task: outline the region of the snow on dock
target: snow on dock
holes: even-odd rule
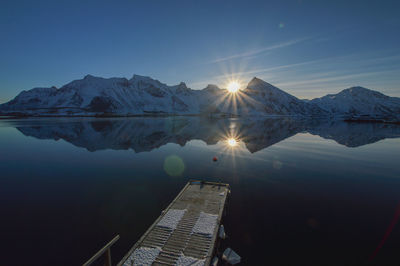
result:
[[[192,230],[193,233],[197,233],[211,236],[215,230],[215,227],[217,223],[218,215],[214,215],[202,212],[201,212],[199,217],[194,226]]]
[[[209,265],[213,256],[220,224],[228,195],[230,191],[228,184],[197,181],[190,181],[182,190],[167,208],[124,257],[118,265],[128,266],[133,265]]]
[[[157,226],[161,227],[165,227],[171,229],[171,230],[175,230],[179,222],[182,218],[186,211],[186,209],[184,210],[178,210],[170,209],[162,218],[157,224]]]

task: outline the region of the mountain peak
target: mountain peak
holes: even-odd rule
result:
[[[206,88],[203,89],[207,90],[211,90],[220,89],[217,85],[213,84],[208,84]]]
[[[248,83],[247,87],[255,86],[260,84],[267,83],[261,79],[257,78],[258,77],[253,77],[249,83]]]
[[[311,100],[311,102],[316,104],[321,108],[333,114],[338,114],[350,116],[359,115],[366,115],[378,117],[390,117],[397,116],[400,112],[400,98],[390,97],[377,91],[368,89],[363,87],[358,86],[345,89],[336,94],[329,94],[325,96]]]
[[[185,82],[180,82],[178,86],[178,88],[183,89],[187,89],[187,86]]]
[[[134,74],[131,79],[132,80],[138,81],[143,80],[155,80],[151,78],[152,77],[146,76],[145,76]]]
[[[152,78],[148,76],[143,76],[134,74],[132,78],[129,81],[129,83],[134,84],[138,86],[143,86],[139,84],[144,84],[154,86],[159,88],[163,88],[168,87],[166,84],[162,83],[158,80]]]
[[[220,91],[220,89],[217,85],[213,84],[208,84],[206,88],[202,89],[202,91],[211,93],[215,93],[219,91]]]
[[[372,93],[376,92],[376,91],[369,89],[359,86],[353,86],[355,87],[351,87],[347,89],[345,89],[341,92],[345,92],[353,94],[358,93]]]
[[[88,74],[83,78],[86,80],[96,78],[95,76]]]
[[[254,77],[248,84],[245,90],[250,91],[271,90],[269,91],[279,91],[285,93],[283,91],[269,83],[268,83],[263,80],[256,77]]]
[[[377,91],[369,89],[359,86],[354,86],[356,87],[351,87],[343,90],[339,93],[336,95],[342,95],[342,96],[346,95],[354,97],[364,96],[365,97],[379,97],[377,98],[389,97]]]
[[[256,77],[255,77],[248,83],[247,88],[255,89],[266,88],[271,88],[278,89],[278,88],[267,82],[263,80]]]
[[[179,84],[175,86],[177,94],[178,93],[190,93],[191,89],[186,86],[185,82],[180,82]]]

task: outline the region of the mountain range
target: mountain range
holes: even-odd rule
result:
[[[59,88],[54,87],[46,88],[35,88],[27,91],[23,91],[12,100],[0,106],[0,115],[46,116],[119,116],[152,115],[208,115],[271,116],[330,117],[350,118],[359,117],[400,121],[400,98],[387,96],[379,92],[360,87],[354,87],[344,90],[337,94],[331,94],[311,100],[302,100],[256,77],[251,80],[245,88],[234,94],[219,88],[215,85],[209,85],[201,90],[195,90],[188,88],[184,82],[174,86],[169,86],[149,77],[134,75],[131,79],[121,78],[104,78],[87,75],[82,79],[73,81]]]

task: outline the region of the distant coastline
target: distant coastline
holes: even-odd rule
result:
[[[60,115],[38,114],[34,115],[22,114],[4,114],[0,113],[0,120],[6,120],[36,118],[136,118],[156,118],[179,117],[194,117],[215,119],[238,118],[244,118],[243,116],[231,114],[162,114],[158,113],[138,114],[127,115],[111,114],[80,115]],[[400,125],[400,121],[395,121],[387,120],[380,118],[366,118],[360,119],[360,118],[318,117],[310,117],[290,115],[265,115],[261,116],[253,117],[253,119],[273,119],[286,118],[320,120],[326,120],[343,121],[349,123],[376,123],[391,124]],[[246,117],[246,118],[251,120],[252,117]]]

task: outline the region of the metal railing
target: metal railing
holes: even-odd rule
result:
[[[111,246],[121,237],[118,235],[115,237],[101,249],[85,263],[84,262],[83,266],[88,266],[90,265],[103,255],[106,251],[105,260],[105,266],[110,266],[112,265],[111,256],[111,249],[110,251]]]

